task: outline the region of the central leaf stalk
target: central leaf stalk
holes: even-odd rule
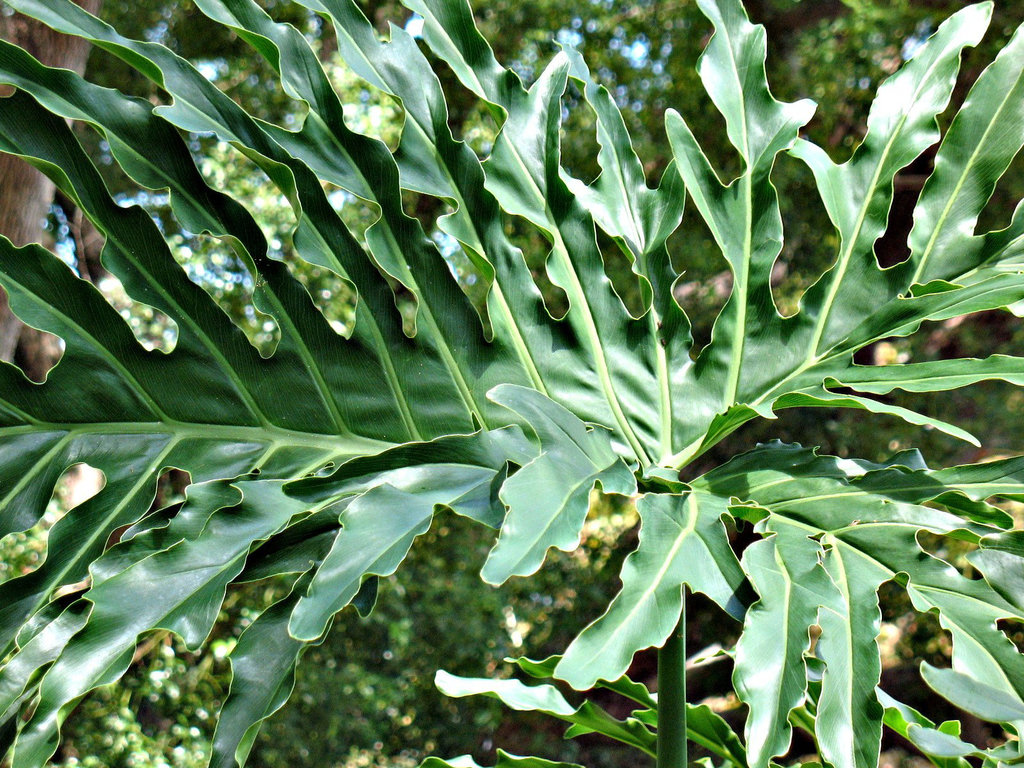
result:
[[[657,768],[686,768],[688,763],[687,750],[686,705],[686,645],[685,638],[686,616],[684,587],[684,599],[678,623],[658,653],[658,720],[657,743]]]

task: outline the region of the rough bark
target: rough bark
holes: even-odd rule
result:
[[[47,178],[23,161],[13,156],[0,154],[0,232],[18,246],[40,241],[42,224],[54,195],[54,186]],[[58,34],[41,24],[18,14],[13,14],[0,0],[0,37],[24,48],[44,64],[84,72],[90,46],[81,39]],[[11,312],[5,295],[0,295],[0,359],[8,361],[17,360],[30,378],[40,381],[60,356],[60,345],[54,337],[24,326]],[[80,6],[94,13],[99,10],[101,0],[75,0]],[[9,95],[9,89],[0,95]]]
[[[55,193],[55,187],[47,177],[19,158],[0,153],[0,233],[19,246],[40,240],[43,233],[43,222]],[[90,46],[83,40],[59,34],[39,23],[18,14],[11,14],[0,0],[0,37],[23,47],[44,64],[84,73]],[[37,382],[42,381],[61,356],[61,343],[55,336],[24,325],[11,311],[4,291],[0,287],[0,359],[17,363],[29,378]],[[103,473],[82,463],[70,471],[63,484],[68,509],[100,491],[104,483]],[[80,6],[93,13],[97,13],[103,0],[75,0]],[[9,90],[0,92],[0,97],[9,96]],[[84,226],[77,220],[78,232]]]

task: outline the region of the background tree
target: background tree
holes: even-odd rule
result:
[[[41,222],[45,220],[54,198],[55,186],[45,176],[15,156],[3,154],[0,160],[0,232],[20,246],[38,239]],[[15,13],[0,2],[0,37],[25,48],[45,64],[74,70],[81,74],[85,70],[89,47],[85,41],[56,33],[41,23]],[[0,359],[12,362],[18,350],[20,364],[30,377],[40,381],[59,356],[60,352],[53,337],[25,327],[10,311],[5,296],[0,301]],[[80,0],[79,4],[91,12],[98,12],[102,0]],[[76,223],[76,228],[83,226],[80,217]]]

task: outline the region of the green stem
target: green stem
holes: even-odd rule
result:
[[[790,722],[805,731],[813,741],[817,750],[820,753],[816,731],[816,724],[815,717],[810,713],[805,705],[792,710],[790,714]]]
[[[675,628],[658,653],[658,703],[657,768],[686,768],[688,762],[687,751],[686,704],[686,651],[685,634],[686,620],[684,587],[684,600],[679,620]]]

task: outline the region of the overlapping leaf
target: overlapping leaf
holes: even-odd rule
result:
[[[303,257],[334,268],[356,284],[361,296],[353,338],[337,338],[281,264],[267,260],[262,236],[242,206],[205,185],[179,136],[145,104],[90,85],[70,73],[47,70],[13,47],[4,46],[5,77],[36,97],[6,102],[3,146],[41,165],[75,199],[108,238],[103,259],[132,295],[164,311],[179,326],[178,347],[169,355],[141,350],[122,321],[92,288],[41,249],[5,250],[6,283],[15,309],[25,320],[62,336],[68,348],[63,361],[43,389],[23,381],[13,368],[5,368],[11,440],[4,447],[18,457],[4,467],[16,481],[7,508],[23,516],[10,522],[8,530],[28,528],[63,468],[84,459],[108,471],[108,488],[90,506],[75,511],[76,540],[62,553],[64,527],[54,530],[47,566],[4,587],[17,598],[6,603],[10,637],[59,585],[80,580],[114,529],[145,513],[157,473],[166,465],[188,469],[196,481],[259,469],[265,476],[296,477],[345,456],[376,453],[410,438],[471,429],[493,405],[482,394],[495,381],[530,380],[514,361],[508,371],[493,364],[504,357],[501,338],[474,353],[485,342],[480,324],[437,252],[400,209],[396,174],[377,188],[357,188],[355,192],[382,197],[381,235],[368,234],[375,262],[364,254],[327,204],[319,183],[306,165],[288,156],[271,134],[205,82],[195,70],[157,46],[127,42],[74,7],[70,22],[132,56],[153,55],[146,71],[177,91],[182,123],[194,122],[205,106],[218,105],[223,112],[207,114],[226,138],[247,138],[269,174],[285,187],[301,219],[295,238]],[[473,515],[494,525],[502,519],[488,486],[505,462],[530,463],[533,452],[522,443],[499,450],[495,463],[465,471],[448,493],[440,491],[438,472],[425,471],[431,491],[407,471],[409,455],[393,471],[404,471],[397,487],[384,481],[380,466],[371,489],[346,506],[343,532],[322,558],[323,565],[296,606],[292,631],[319,637],[330,615],[350,601],[366,573],[391,573],[415,534],[426,529],[435,504],[478,505]],[[145,212],[117,207],[62,121],[41,108],[97,125],[126,169],[145,185],[171,188],[175,211],[189,228],[231,237],[258,272],[261,304],[282,325],[282,342],[271,359],[263,360],[199,287],[186,280]],[[336,99],[333,128],[366,165],[354,169],[386,180],[393,162],[385,148],[345,130]],[[419,335],[406,339],[386,281],[374,263],[416,287],[420,305]],[[94,425],[62,412],[75,400],[64,392],[77,382],[98,388]],[[579,526],[589,501],[585,473],[567,507]],[[427,447],[452,469],[472,463],[474,452]],[[395,514],[381,527],[380,511],[419,509],[414,522]],[[624,467],[608,490],[628,491],[633,478]],[[430,320],[430,303],[444,307],[445,333]],[[350,487],[335,475],[329,497],[344,499]],[[333,154],[313,141],[310,166]],[[353,564],[342,555],[352,547],[370,558]],[[54,717],[38,730],[52,748]],[[55,712],[92,686],[86,686],[54,704]],[[483,500],[466,498],[475,487],[484,487]],[[19,749],[37,760],[45,747]],[[46,269],[34,271],[26,264],[31,257]],[[306,83],[297,84],[296,94],[311,95]],[[619,460],[604,448],[607,468]]]
[[[486,695],[497,698],[511,708],[522,711],[539,711],[573,724],[566,736],[596,732],[635,747],[649,755],[654,756],[655,736],[639,719],[632,717],[625,720],[618,720],[590,701],[586,701],[578,707],[573,707],[554,686],[546,684],[529,686],[515,679],[500,680],[457,677],[443,671],[438,671],[435,682],[440,690],[450,696],[461,697],[472,695]]]
[[[591,688],[600,679],[613,680],[624,674],[638,649],[662,645],[675,627],[681,614],[684,584],[711,597],[736,618],[742,618],[746,608],[744,601],[745,576],[732,550],[721,517],[727,514],[727,499],[691,494],[685,495],[658,494],[645,496],[638,504],[642,522],[639,547],[626,561],[622,573],[623,589],[610,604],[606,613],[581,633],[568,648],[557,669],[558,676],[580,690]]]
[[[746,766],[746,752],[735,733],[725,720],[706,705],[695,706],[687,704],[686,709],[687,735],[688,739],[739,768]],[[650,693],[646,686],[625,676],[612,681],[598,681],[598,687],[611,691],[642,707],[632,712],[632,716],[643,723],[654,726],[658,724],[656,697]],[[526,674],[538,679],[550,679],[554,677],[562,657],[554,656],[541,661],[536,661],[523,657],[507,660],[514,661]],[[570,736],[591,732],[577,723],[566,735]],[[594,728],[597,733],[604,732]]]
[[[43,566],[0,587],[0,714],[18,768],[42,765],[55,748],[60,722],[81,695],[121,674],[141,633],[166,628],[196,647],[209,631],[228,583],[283,574],[297,583],[241,637],[233,659],[235,678],[215,740],[213,765],[243,763],[260,722],[283,703],[301,650],[324,636],[334,612],[372,594],[376,577],[392,574],[440,507],[500,529],[483,574],[489,582],[534,572],[550,547],[575,547],[593,489],[633,495],[643,479],[641,544],[623,567],[623,590],[550,671],[580,688],[620,679],[635,651],[664,642],[680,617],[684,584],[705,593],[745,624],[736,656],[735,688],[749,707],[746,755],[730,741],[718,754],[736,764],[764,765],[788,749],[791,712],[811,700],[822,757],[836,768],[874,765],[883,718],[914,741],[933,743],[957,737],[878,697],[878,586],[901,579],[919,610],[935,610],[953,638],[953,669],[924,673],[936,691],[966,709],[1013,725],[1024,694],[1024,664],[994,622],[1020,614],[1020,537],[989,496],[1024,496],[1019,459],[933,472],[908,455],[886,466],[839,460],[794,447],[764,446],[684,486],[672,474],[745,422],[787,407],[845,407],[893,415],[973,440],[960,428],[874,398],[895,390],[941,391],[989,379],[1024,382],[1024,362],[1012,356],[855,367],[852,353],[882,338],[913,333],[922,323],[1024,302],[1024,212],[1000,233],[974,232],[986,201],[1024,141],[1024,32],[1017,35],[976,83],[942,143],[917,207],[907,263],[882,270],[872,250],[886,228],[895,175],[939,139],[936,118],[949,102],[963,50],[981,40],[991,6],[968,6],[949,19],[879,91],[862,145],[842,166],[798,135],[814,105],[776,101],[765,78],[766,33],[748,21],[740,0],[699,0],[715,31],[698,66],[743,166],[738,178],[723,183],[684,118],[670,110],[665,126],[675,160],[652,190],[610,93],[595,82],[579,52],[565,48],[529,86],[497,62],[464,0],[410,0],[430,49],[485,106],[501,129],[486,161],[451,133],[443,91],[423,50],[400,28],[381,41],[353,0],[299,0],[334,23],[340,52],[357,75],[401,101],[406,119],[397,151],[355,131],[308,41],[293,27],[276,23],[252,0],[196,0],[211,21],[227,25],[272,65],[305,117],[293,131],[250,116],[191,65],[158,44],[128,40],[68,0],[7,0],[11,6],[123,58],[171,96],[160,108],[41,65],[19,48],[0,42],[0,81],[20,89],[0,107],[0,150],[23,156],[53,178],[105,236],[102,260],[134,299],[164,312],[179,330],[172,352],[145,351],[98,292],[40,246],[16,249],[0,237],[0,279],[19,317],[64,339],[64,357],[43,385],[30,384],[12,365],[0,366],[0,536],[35,524],[63,470],[80,461],[104,470],[106,487],[53,528]],[[165,190],[183,228],[217,238],[252,268],[256,302],[282,329],[274,355],[263,358],[205,292],[186,278],[147,212],[115,203],[64,119],[85,122],[101,134],[117,163],[142,187]],[[179,131],[208,133],[256,161],[293,208],[297,256],[348,281],[359,296],[349,337],[337,336],[285,264],[271,260],[260,230],[243,205],[204,181]],[[783,319],[772,300],[771,273],[785,235],[771,169],[782,151],[808,163],[841,242],[834,265],[807,291],[798,314]],[[730,266],[733,287],[707,347],[691,358],[690,323],[673,295],[678,274],[665,244],[682,218],[685,188]],[[651,752],[653,708],[624,724],[569,705],[547,687],[445,681],[456,695],[472,688],[548,711]],[[586,185],[560,167],[560,124],[569,80],[578,82],[598,128],[600,177]],[[487,287],[483,323],[423,224],[402,209],[407,190],[438,198],[451,207],[435,224],[462,247]],[[547,239],[547,274],[569,299],[566,317],[553,319],[502,219],[517,216]],[[606,276],[597,229],[627,253],[642,290],[641,316],[631,315]],[[919,530],[969,540],[984,580],[970,580],[918,547]],[[187,503],[147,518],[156,478],[168,466],[192,473]],[[375,216],[361,244],[329,202],[324,181],[366,202]],[[724,524],[731,516],[750,520],[762,538],[737,557]],[[808,689],[809,626],[822,628],[815,650],[825,665],[819,691]],[[400,294],[415,303],[411,336],[395,303]],[[971,685],[979,680],[1002,708],[979,707]],[[126,614],[122,596],[146,593],[146,609]],[[502,754],[498,765],[546,765]],[[272,648],[276,665],[264,671],[257,660]],[[51,602],[56,589],[76,585],[78,592]],[[135,523],[116,545],[110,534]]]
[[[999,527],[923,505],[948,501],[950,510],[958,509],[957,497],[982,498],[1021,491],[1019,460],[982,464],[988,475],[978,476],[975,466],[939,471],[841,461],[793,446],[773,445],[741,456],[694,483],[694,487],[757,506],[734,506],[734,513],[749,516],[770,536],[749,556],[744,554],[744,567],[762,598],[747,614],[745,630],[737,651],[736,688],[751,708],[747,735],[786,733],[789,712],[803,697],[796,694],[781,708],[777,695],[789,685],[802,692],[807,684],[802,655],[809,649],[809,628],[814,623],[822,628],[816,651],[826,664],[817,706],[816,730],[825,755],[836,766],[867,766],[876,763],[882,713],[874,692],[881,671],[875,643],[880,621],[877,590],[884,581],[905,581],[907,591],[918,610],[938,609],[940,619],[953,636],[953,668],[976,681],[988,681],[1006,697],[1020,698],[1024,659],[996,627],[996,619],[1019,616],[1021,611],[1002,598],[986,581],[971,580],[921,548],[916,537],[921,530],[973,540],[987,553],[986,541],[1000,539]],[[787,736],[773,745],[748,743],[753,765],[785,750]],[[939,692],[966,708],[969,687],[949,685]],[[781,649],[776,647],[781,633],[800,640]]]
[[[534,757],[520,757],[498,750],[497,759],[493,768],[581,768],[575,764],[556,762]],[[449,760],[431,757],[422,763],[422,768],[482,768],[469,755]]]

